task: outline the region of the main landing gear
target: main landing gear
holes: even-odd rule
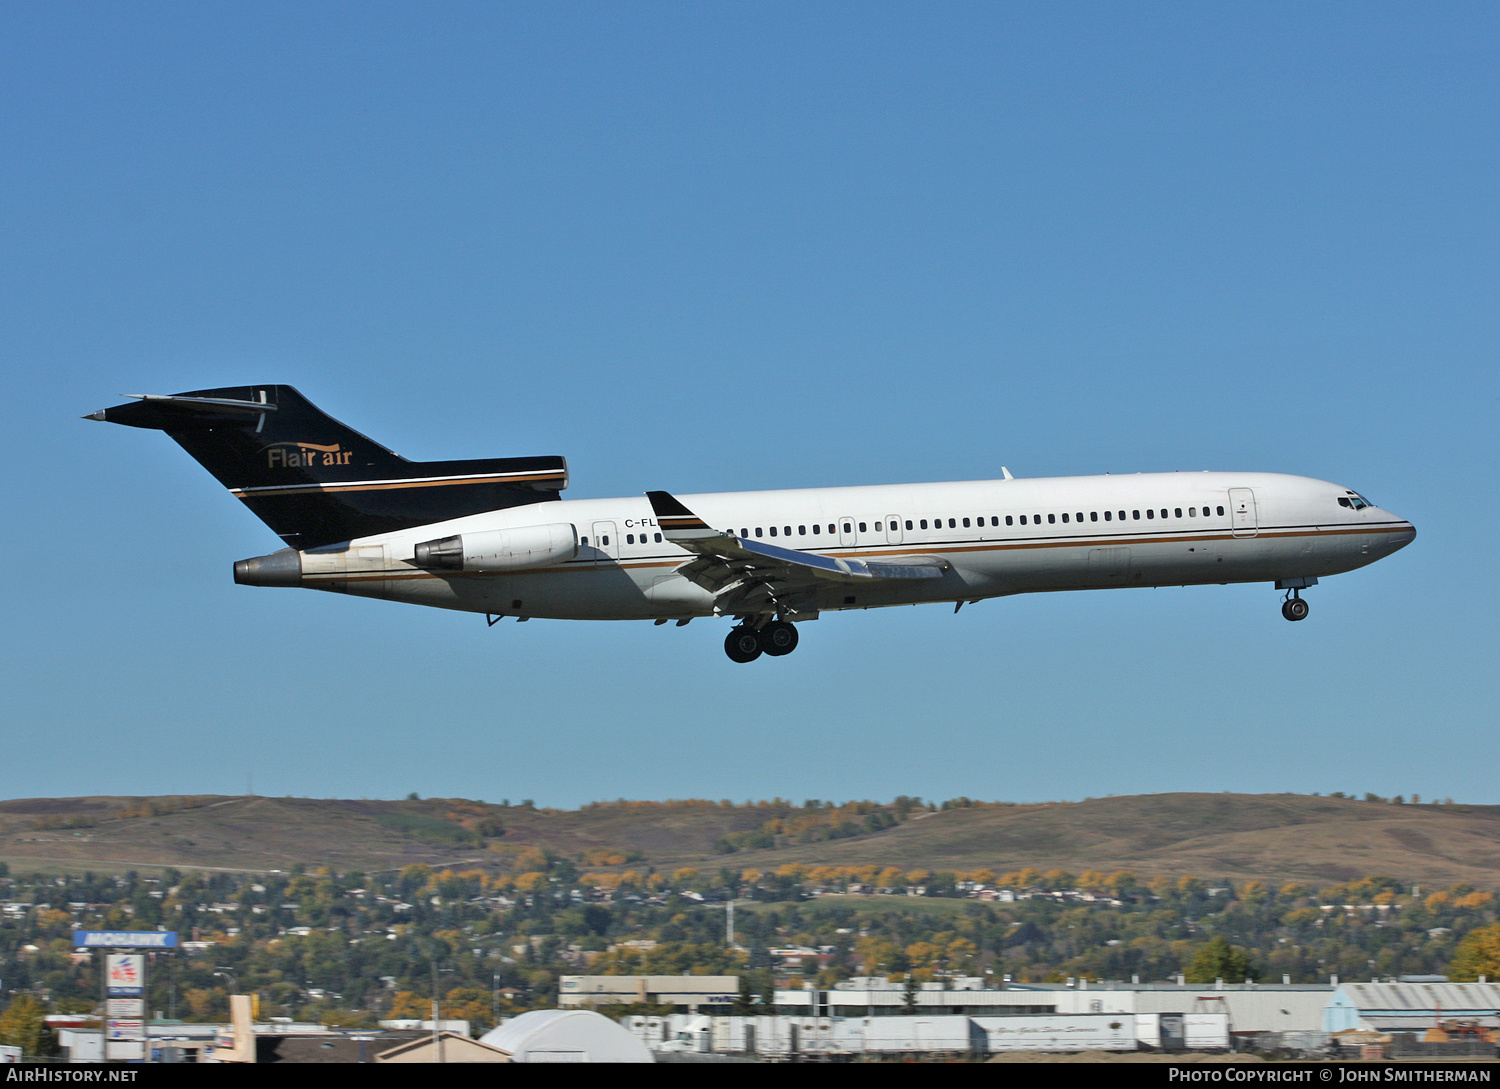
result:
[[[1284,599],[1281,609],[1282,615],[1289,621],[1301,621],[1309,615],[1309,606],[1307,602],[1300,598],[1300,591],[1294,588],[1289,591],[1288,596]]]
[[[786,655],[796,648],[799,640],[798,632],[793,624],[783,621],[772,621],[757,630],[746,623],[736,625],[727,636],[725,642],[725,653],[735,663],[746,663],[756,660],[762,653],[772,656]]]

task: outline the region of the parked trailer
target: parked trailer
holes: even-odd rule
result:
[[[977,1016],[971,1019],[987,1033],[989,1051],[1133,1051],[1137,1049],[1136,1020],[1134,1014],[1052,1014],[1009,1016]]]
[[[1141,1046],[1155,1050],[1217,1051],[1228,1050],[1230,1046],[1229,1014],[1225,1013],[1142,1013],[1133,1015],[1136,1025],[1136,1036]]]
[[[673,1014],[662,1017],[629,1016],[621,1023],[652,1051],[734,1054],[752,1054],[770,1058],[815,1057],[842,1053],[834,1040],[834,1019],[783,1015],[714,1016],[687,1014]]]
[[[839,1049],[850,1054],[981,1054],[987,1051],[987,1035],[972,1018],[958,1015],[928,1016],[913,1015],[838,1019],[835,1023],[834,1042]]]

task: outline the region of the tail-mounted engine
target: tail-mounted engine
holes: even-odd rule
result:
[[[579,545],[576,527],[568,522],[544,525],[467,533],[420,543],[415,546],[414,564],[426,570],[465,572],[492,572],[549,565],[572,559],[577,555]]]

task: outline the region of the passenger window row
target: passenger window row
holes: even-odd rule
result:
[[[1173,518],[1180,519],[1184,517],[1184,508],[1151,508],[1144,511],[1144,518],[1148,520]],[[1102,511],[1103,521],[1142,520],[1143,512],[1139,508],[1128,511]],[[1200,512],[1198,507],[1188,507],[1186,516],[1190,518],[1218,516],[1222,516],[1226,513],[1223,505],[1212,508],[1205,506]],[[1088,519],[1091,523],[1100,521],[1100,512],[1095,511],[1088,514]],[[1047,524],[1055,524],[1058,520],[1058,514],[1046,514]],[[1085,519],[1084,512],[1077,512],[1072,518],[1081,524]],[[1041,525],[1042,515],[1031,515],[1031,523]],[[1061,523],[1069,523],[1070,514],[1065,512],[1060,515]],[[1019,515],[1019,524],[1028,525],[1028,515]],[[1005,518],[1005,525],[1013,525],[1013,515]]]
[[[998,527],[1002,524],[1000,516],[972,516],[926,519],[904,519],[905,530],[980,528],[987,526]],[[1035,524],[1045,524],[1100,522],[1101,511],[1023,515],[1004,515],[1004,526]],[[1108,511],[1102,512],[1104,522],[1184,518],[1184,507]],[[1199,508],[1195,506],[1186,508],[1186,518],[1224,516],[1224,506]],[[795,527],[797,536],[822,535],[825,531],[823,524],[801,525]],[[768,527],[740,527],[739,534],[741,538],[766,536]],[[793,536],[793,526],[787,525],[781,527],[771,526],[768,530],[769,537]],[[873,522],[873,531],[879,533],[899,530],[894,519],[888,524],[884,521]],[[826,534],[833,535],[839,532],[839,523],[826,524]],[[842,527],[845,536],[853,532],[855,522],[843,522]],[[870,523],[860,520],[857,524],[859,533],[869,532]]]
[[[1184,517],[1184,508],[1148,508],[1102,512],[1103,522],[1151,520]],[[983,528],[986,524],[986,516],[947,517],[946,528]],[[1085,512],[1046,513],[1046,524],[1085,523]],[[905,530],[930,529],[941,530],[945,527],[943,518],[927,519],[904,519]],[[1022,515],[1004,515],[1004,525],[1042,525],[1043,514]],[[1186,518],[1224,516],[1225,508],[1220,505],[1213,508],[1207,506],[1186,508]],[[821,536],[826,531],[823,523],[796,525],[797,536]],[[793,537],[793,526],[768,526],[768,537]],[[895,520],[873,522],[873,532],[881,533],[900,530]],[[741,527],[738,534],[742,538],[767,536],[766,527]],[[626,544],[648,544],[648,534],[627,533]],[[830,523],[825,525],[827,535],[838,535],[839,523]],[[1101,512],[1093,511],[1087,513],[1087,522],[1101,522]],[[855,522],[842,523],[843,532],[846,536],[853,533]],[[988,516],[989,527],[1000,527],[1000,516]],[[857,522],[859,533],[869,532],[867,522]],[[662,533],[658,532],[650,535],[658,545],[663,541]],[[599,544],[608,547],[609,538],[602,535]],[[588,546],[588,536],[581,536],[580,543]],[[1340,503],[1348,505],[1348,501],[1341,498]]]

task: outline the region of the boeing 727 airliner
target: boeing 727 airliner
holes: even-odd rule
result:
[[[165,431],[272,528],[289,547],[233,565],[236,583],[258,586],[303,587],[480,613],[489,618],[688,621],[700,617],[734,617],[724,649],[736,663],[790,653],[798,643],[797,623],[834,611],[929,603],[963,603],[1021,593],[1125,587],[1274,582],[1287,620],[1301,621],[1309,612],[1301,592],[1323,577],[1366,566],[1413,541],[1414,526],[1341,485],[1281,474],[1204,472],[1034,479],[912,484],[677,496],[657,490],[636,498],[565,500],[566,459],[547,457],[417,463],[408,461],[322,413],[289,385],[264,385],[143,396],[85,418]]]

